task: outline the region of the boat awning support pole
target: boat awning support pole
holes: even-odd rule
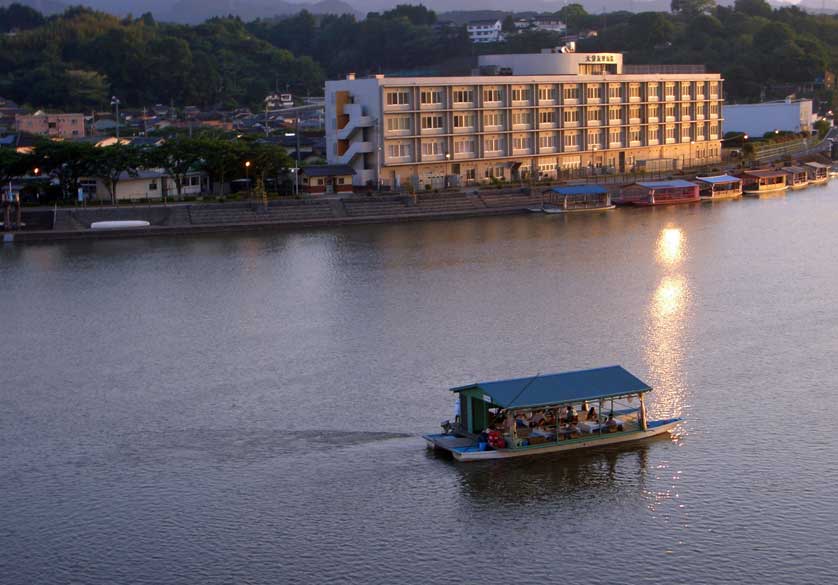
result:
[[[645,403],[645,398],[643,393],[639,393],[640,405],[640,423],[642,431],[648,431]]]

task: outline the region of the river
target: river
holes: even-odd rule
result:
[[[0,582],[5,584],[438,583],[823,583],[838,578],[838,481],[835,365],[838,361],[838,183],[768,198],[569,216],[517,216],[285,232],[7,246],[0,248],[0,365]],[[421,437],[452,415],[451,385],[619,363],[655,387],[650,399],[651,417],[685,416],[677,435],[630,446],[524,460],[458,464],[427,452]]]

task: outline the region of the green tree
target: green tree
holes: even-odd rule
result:
[[[52,174],[59,182],[63,199],[68,200],[73,200],[77,194],[80,178],[95,173],[94,161],[98,151],[92,144],[64,141],[43,141],[36,146],[35,153],[35,160],[44,173]]]
[[[562,7],[557,13],[557,16],[567,25],[569,30],[573,31],[577,31],[584,27],[589,17],[589,15],[584,6],[578,3],[572,3]]]
[[[182,197],[182,190],[189,173],[198,169],[206,153],[207,149],[203,140],[184,137],[176,137],[144,152],[144,160],[145,166],[164,169],[169,176],[174,180],[178,199]]]
[[[771,17],[773,10],[770,4],[765,0],[735,0],[734,7],[735,11],[752,16],[767,18]]]
[[[0,6],[0,32],[7,32],[31,29],[44,25],[45,19],[41,13],[30,7],[17,3],[13,3],[5,7]]]
[[[430,10],[423,5],[399,4],[394,8],[381,14],[383,18],[394,20],[402,18],[406,19],[412,24],[418,26],[430,26],[436,23],[437,19],[436,13],[432,10]]]
[[[502,22],[502,31],[506,33],[515,33],[517,29],[515,25],[515,18],[512,14],[507,14],[504,18]]]
[[[671,9],[673,13],[682,15],[688,19],[692,19],[699,15],[711,12],[716,6],[715,0],[671,0]]]
[[[202,167],[208,174],[213,184],[213,192],[217,195],[223,195],[224,186],[229,178],[243,172],[243,164],[246,159],[246,147],[242,142],[235,140],[225,140],[218,137],[200,137],[203,152]]]
[[[15,150],[10,148],[0,148],[0,191],[2,191],[13,178],[26,174],[29,168],[29,161],[26,155],[19,153]]]
[[[96,153],[91,162],[94,176],[102,179],[110,195],[112,204],[117,205],[117,190],[119,182],[126,177],[138,175],[138,169],[143,165],[143,155],[137,148],[118,143],[112,146],[97,148]]]

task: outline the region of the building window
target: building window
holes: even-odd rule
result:
[[[484,114],[484,127],[496,127],[501,125],[501,118],[499,112],[488,112]]]
[[[442,94],[440,90],[422,90],[420,94],[420,100],[422,104],[442,104]]]
[[[386,105],[405,105],[409,104],[409,92],[406,90],[400,90],[398,91],[390,91],[386,93]]]
[[[622,108],[619,106],[613,106],[609,108],[609,118],[610,122],[614,123],[615,122],[620,123],[622,120]]]
[[[453,99],[454,103],[473,103],[473,90],[469,89],[461,89],[459,90],[453,90]]]
[[[555,148],[555,136],[551,134],[544,134],[539,137],[539,144],[540,148]]]
[[[666,141],[667,143],[671,143],[675,141],[675,127],[670,125],[668,125],[665,129],[665,133]]]
[[[650,101],[657,101],[659,98],[659,84],[656,82],[651,82],[647,84],[647,99]]]
[[[601,112],[600,108],[588,108],[586,113],[587,121],[590,125],[592,123],[597,124],[601,124]]]
[[[538,91],[539,93],[539,100],[544,101],[555,101],[556,97],[556,91],[555,87],[540,87]]]
[[[438,142],[423,142],[421,146],[422,148],[422,156],[439,156],[444,154],[444,146],[442,142]]]
[[[389,144],[387,151],[388,157],[393,158],[406,158],[410,156],[409,148],[409,144]]]
[[[340,177],[337,179],[337,183],[341,185],[345,184],[345,179],[344,177]]]
[[[190,184],[193,186],[198,186],[200,183],[200,177],[198,176],[192,176],[190,179]]]
[[[530,89],[525,87],[518,87],[512,89],[512,101],[530,101]]]
[[[622,88],[620,84],[609,84],[608,93],[609,91],[609,99],[615,100],[622,99]]]
[[[453,124],[455,128],[469,128],[474,126],[474,114],[468,113],[470,114],[455,114],[453,117]]]
[[[149,183],[148,189],[151,191],[156,191],[158,187],[156,181],[152,181],[154,182]]]
[[[565,109],[563,113],[563,120],[565,124],[569,124],[573,125],[578,124],[579,118],[579,113],[578,109],[574,108]]]
[[[565,132],[564,135],[564,143],[565,149],[574,149],[578,148],[579,144],[579,137],[577,132]]]
[[[633,105],[629,107],[629,117],[631,120],[635,120],[639,121],[641,117],[641,106],[637,105]]]
[[[421,116],[421,125],[422,129],[439,129],[443,128],[443,116],[439,115],[430,115],[426,116]]]
[[[629,99],[639,99],[641,94],[641,89],[639,83],[630,83],[628,88],[629,94]]]
[[[609,143],[612,145],[617,145],[621,144],[622,134],[620,129],[609,129]]]
[[[578,86],[574,84],[572,85],[567,84],[563,86],[563,101],[574,101],[578,100],[579,94]]]
[[[497,137],[487,137],[484,141],[484,151],[488,153],[491,152],[493,153],[502,151],[502,140]]]
[[[530,137],[526,135],[516,135],[513,139],[513,150],[529,150],[531,147]]]
[[[665,107],[665,114],[666,118],[670,121],[675,119],[675,105],[673,104],[667,104]]]
[[[657,119],[659,114],[659,109],[658,105],[654,104],[652,104],[648,106],[648,118],[651,122],[652,119]]]
[[[664,88],[665,86],[665,99],[670,99],[668,100],[674,99],[675,95],[675,82],[666,82]]]
[[[681,104],[681,119],[690,119],[690,104],[686,103],[682,103],[684,104]]]
[[[469,154],[474,152],[474,139],[467,139],[465,140],[458,140],[454,142],[454,150],[455,154],[464,154],[469,153]]]
[[[641,128],[631,128],[629,132],[630,142],[632,146],[638,145],[641,141]]]
[[[601,100],[601,86],[598,84],[590,84],[586,86],[587,100]]]
[[[539,111],[539,121],[541,125],[548,124],[555,124],[555,115],[554,111],[551,110],[547,111]]]
[[[493,88],[491,89],[484,89],[483,94],[483,98],[484,102],[501,102],[501,90]]]
[[[690,124],[688,123],[682,125],[681,130],[681,142],[689,142],[691,139],[691,133]]]
[[[527,111],[517,111],[512,113],[512,121],[513,125],[524,125],[528,126],[531,124],[530,119],[530,113]]]
[[[656,125],[649,125],[647,132],[647,143],[650,145],[657,145],[659,142],[659,127]]]
[[[719,107],[718,102],[712,102],[710,105],[710,115],[713,116],[717,116],[719,112]]]
[[[598,130],[588,131],[587,137],[587,141],[589,149],[593,147],[600,148],[601,146],[601,131]]]
[[[410,130],[410,120],[409,116],[396,116],[394,117],[388,117],[386,122],[386,126],[388,131],[399,131]]]

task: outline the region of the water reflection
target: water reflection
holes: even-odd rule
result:
[[[690,283],[681,269],[687,253],[687,242],[684,230],[678,227],[666,227],[660,231],[656,246],[656,260],[664,269],[659,282],[650,299],[646,329],[645,358],[652,382],[656,389],[650,411],[653,418],[682,415],[684,394],[686,385],[683,376],[683,362],[687,350],[684,341],[684,332],[690,296]]]
[[[508,507],[540,501],[561,501],[568,498],[601,497],[601,492],[622,491],[632,492],[644,498],[648,492],[645,482],[649,466],[648,454],[649,447],[656,439],[642,443],[604,447],[572,453],[557,454],[510,460],[464,464],[450,461],[460,475],[460,485],[463,495],[476,504]]]

